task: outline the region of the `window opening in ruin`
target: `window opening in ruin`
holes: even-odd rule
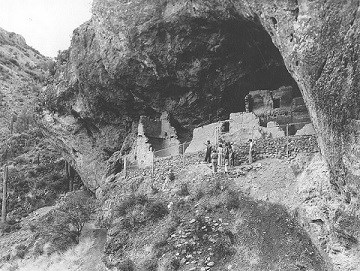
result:
[[[273,109],[280,108],[280,99],[273,99]]]
[[[297,131],[295,125],[289,125],[288,131],[290,136],[291,136],[295,135]]]
[[[230,122],[226,121],[222,123],[221,130],[222,133],[226,133],[229,132],[229,123]]]

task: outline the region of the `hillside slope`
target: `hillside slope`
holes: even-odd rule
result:
[[[25,39],[20,35],[6,31],[0,28],[0,128],[0,140],[2,141],[6,135],[10,133],[10,123],[13,115],[18,115],[28,107],[32,106],[42,87],[51,68],[52,60],[42,55],[37,51],[26,44]]]
[[[0,174],[2,174],[4,164],[8,164],[9,177],[8,182],[7,219],[8,223],[0,227],[2,231],[7,232],[17,229],[21,218],[36,209],[53,203],[58,194],[65,192],[68,188],[66,176],[64,169],[65,162],[61,157],[59,150],[54,148],[40,130],[37,121],[38,117],[37,110],[41,97],[39,97],[41,88],[51,79],[49,75],[54,72],[54,62],[26,44],[22,36],[8,32],[0,28]],[[2,181],[0,187],[0,194],[2,197]]]
[[[145,174],[126,179],[119,176],[103,187],[103,223],[109,228],[104,260],[108,268],[115,270],[160,270],[245,270],[253,271],[274,270],[311,270],[328,271],[337,266],[338,262],[333,262],[319,244],[317,233],[304,227],[311,224],[311,218],[305,213],[310,207],[317,208],[315,203],[304,206],[303,197],[307,198],[311,192],[305,190],[302,186],[303,179],[296,177],[296,171],[291,169],[293,165],[287,161],[275,159],[267,159],[259,161],[251,166],[247,165],[234,168],[230,174],[218,173],[214,175],[208,166],[198,162],[201,158],[192,155],[185,158],[185,166],[179,159],[164,159],[157,164],[154,178]],[[300,171],[305,172],[309,165],[322,158],[305,155],[300,163],[304,166]],[[324,176],[317,180],[326,184],[328,177]],[[357,269],[342,269],[342,262],[338,270],[355,270]],[[321,168],[329,172],[323,163]],[[172,170],[174,177],[169,177]],[[330,190],[327,196],[333,195]]]
[[[103,229],[86,228],[80,244],[63,253],[43,255],[38,258],[30,253],[22,260],[15,259],[4,265],[5,270],[31,270],[35,268],[42,271],[63,270],[86,271],[92,263],[93,270],[107,270],[104,265],[110,270],[170,271],[175,270],[192,271],[196,270],[271,271],[279,270],[294,271],[360,271],[360,251],[356,239],[360,237],[359,221],[354,212],[358,206],[355,201],[346,206],[338,199],[329,182],[329,170],[321,154],[301,154],[292,161],[269,158],[258,161],[250,166],[244,165],[231,169],[230,174],[221,173],[213,174],[208,165],[200,162],[201,155],[187,155],[184,163],[180,157],[161,159],[157,164],[154,179],[148,171],[130,172],[131,178],[125,178],[120,175],[110,177],[99,195],[102,206],[96,226]]]

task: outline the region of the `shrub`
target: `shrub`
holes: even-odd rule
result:
[[[156,259],[152,258],[151,259],[147,259],[143,264],[143,270],[146,271],[156,271],[158,266],[158,263]]]
[[[106,242],[105,248],[104,250],[106,254],[114,254],[124,249],[124,247],[128,244],[129,234],[124,231],[120,231],[117,235]]]
[[[89,221],[91,215],[94,210],[95,206],[94,200],[80,190],[79,192],[73,193],[66,197],[60,207],[51,212],[40,222],[41,224],[38,228],[39,232],[59,250],[62,251],[67,249],[71,244],[78,244],[81,231],[87,221]]]
[[[160,219],[167,215],[168,214],[168,210],[167,206],[163,203],[158,201],[154,202],[150,202],[146,207],[146,217],[152,220],[155,220]]]
[[[15,258],[19,258],[23,259],[24,258],[27,251],[27,247],[23,244],[18,244],[20,245],[15,246],[14,251],[14,256]]]
[[[156,194],[159,193],[159,189],[155,186],[152,184],[151,185],[151,190],[152,194]]]
[[[229,209],[236,209],[240,207],[240,204],[239,193],[235,191],[231,190],[229,190],[228,193],[226,200],[226,208]]]
[[[180,186],[180,188],[177,192],[177,195],[180,196],[188,196],[189,194],[188,185],[186,183],[182,183]]]
[[[0,223],[0,231],[1,231],[5,233],[10,233],[20,229],[21,227],[19,221],[17,221],[12,217],[8,219],[7,222],[3,223]]]
[[[36,242],[33,247],[33,256],[38,257],[44,253],[43,244],[39,242]]]
[[[140,222],[136,216],[134,215],[129,216],[131,217],[127,217],[123,219],[121,224],[122,228],[128,231],[128,232],[135,231],[137,228],[139,226]]]
[[[222,238],[218,240],[214,246],[214,250],[213,251],[215,256],[220,259],[224,259],[233,255],[234,254],[234,250],[229,240],[224,239],[226,238]]]
[[[180,267],[180,261],[176,258],[172,258],[174,259],[171,259],[170,263],[169,270],[178,270]]]
[[[173,171],[171,170],[170,169],[168,176],[169,180],[174,181],[175,179],[175,175]]]
[[[203,191],[200,189],[199,188],[196,192],[195,197],[196,200],[198,201],[205,195]]]
[[[136,195],[132,194],[124,198],[116,208],[116,214],[120,216],[124,216],[130,208],[131,208],[137,204],[142,205],[144,205],[148,200],[147,196],[145,195],[140,195],[134,196]]]
[[[135,266],[133,262],[133,261],[129,260],[131,259],[127,259],[117,264],[116,267],[119,271],[133,271],[135,270]]]

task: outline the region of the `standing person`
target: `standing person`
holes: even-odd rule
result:
[[[230,144],[228,141],[226,144],[225,142],[224,157],[225,173],[229,172],[228,171],[228,168],[230,156]]]
[[[211,153],[212,147],[210,141],[211,140],[207,140],[207,143],[205,143],[206,147],[205,163],[206,162],[211,163]]]
[[[221,167],[223,163],[223,149],[222,144],[219,144],[217,151],[218,153],[218,167]]]
[[[213,149],[211,154],[211,158],[212,166],[213,173],[216,173],[217,171],[218,155],[215,149]]]
[[[235,166],[235,152],[234,148],[230,145],[230,166],[233,167]]]
[[[252,139],[249,139],[249,163],[250,165],[253,161],[253,144],[254,146]]]

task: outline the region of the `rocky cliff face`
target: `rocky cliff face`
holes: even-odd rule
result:
[[[1,142],[8,135],[10,127],[10,123],[13,115],[18,115],[27,110],[27,105],[33,106],[33,102],[39,93],[51,65],[51,60],[43,56],[39,52],[27,45],[24,38],[17,34],[6,31],[0,28],[0,95],[1,99],[0,106],[0,136]]]
[[[231,112],[243,110],[243,98],[249,90],[265,88],[271,89],[284,85],[298,86],[306,102],[319,138],[321,149],[332,169],[334,186],[340,191],[347,191],[352,182],[359,174],[359,98],[358,86],[359,26],[358,1],[278,0],[267,1],[219,0],[196,1],[185,0],[137,1],[107,0],[94,2],[92,19],[74,31],[71,48],[59,56],[55,83],[46,89],[49,96],[45,116],[48,132],[69,155],[88,186],[94,189],[98,186],[105,171],[105,161],[116,151],[121,149],[126,136],[130,133],[132,124],[138,120],[139,115],[158,116],[165,110],[171,113],[181,130],[180,140],[184,140],[195,126],[226,117]]]

